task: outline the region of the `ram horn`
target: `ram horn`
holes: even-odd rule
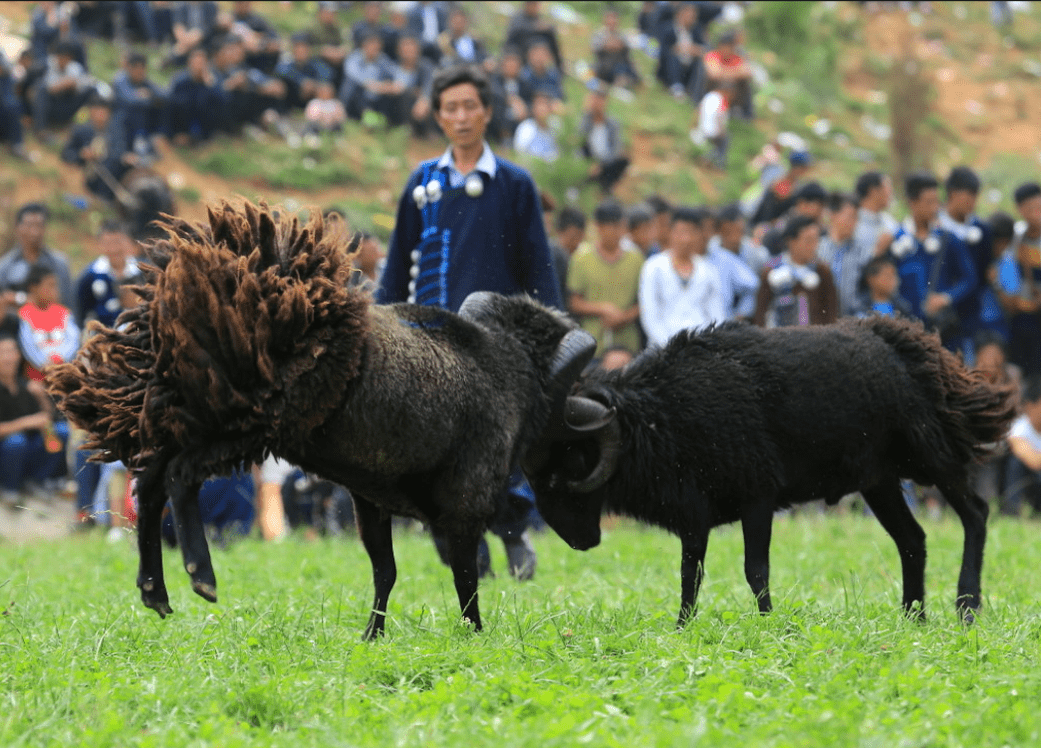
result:
[[[468,320],[474,321],[477,316],[483,312],[490,309],[491,302],[496,298],[496,294],[486,291],[477,291],[468,295],[458,309],[458,315]]]
[[[550,365],[548,391],[550,395],[554,413],[561,413],[565,406],[565,399],[571,387],[591,360],[596,350],[596,342],[592,335],[580,328],[567,332],[559,343]]]
[[[565,409],[565,421],[568,428],[576,434],[591,435],[596,439],[600,454],[598,463],[584,479],[567,482],[570,490],[580,493],[588,493],[602,486],[613,474],[622,451],[621,432],[616,416],[616,410],[605,406],[597,401],[581,397],[568,397]]]

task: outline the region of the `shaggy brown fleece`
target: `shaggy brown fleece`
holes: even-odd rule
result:
[[[204,475],[227,472],[243,461],[258,461],[282,444],[303,441],[342,403],[348,385],[358,373],[368,321],[369,296],[347,285],[355,243],[315,213],[304,226],[294,217],[281,217],[266,205],[237,208],[225,202],[209,209],[208,226],[171,219],[164,227],[168,236],[148,246],[147,284],[139,290],[144,301],[120,317],[118,330],[94,325],[94,333],[74,362],[48,369],[47,385],[70,420],[90,434],[85,448],[99,450],[97,459],[139,466],[156,450],[169,445],[196,455],[194,467]]]

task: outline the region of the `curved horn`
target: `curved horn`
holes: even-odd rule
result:
[[[476,317],[490,308],[491,303],[495,298],[496,294],[486,291],[477,291],[468,295],[457,312],[459,316],[470,321],[474,321]]]
[[[565,405],[564,399],[571,387],[591,360],[596,350],[596,340],[592,335],[580,328],[567,332],[559,343],[550,364],[549,377],[549,392],[555,413],[560,413]]]
[[[609,408],[598,401],[589,398],[578,396],[569,396],[566,400],[564,412],[564,421],[568,429],[575,432],[586,433],[602,428],[615,417],[616,412],[614,408]]]
[[[584,425],[586,434],[592,432],[597,441],[600,457],[597,464],[585,479],[567,482],[569,489],[581,493],[588,493],[600,487],[612,477],[622,450],[621,428],[616,418],[615,408],[608,408],[595,401],[584,398],[568,398],[568,409],[570,413],[573,401],[586,401],[580,406],[583,410],[582,417],[588,419]],[[578,431],[581,427],[568,420],[568,426]]]

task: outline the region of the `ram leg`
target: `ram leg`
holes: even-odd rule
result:
[[[170,606],[163,572],[161,527],[163,509],[166,503],[163,477],[168,460],[161,456],[136,476],[137,516],[139,567],[137,582],[145,606],[156,611],[162,619],[173,612]]]
[[[925,621],[924,600],[924,583],[926,560],[925,533],[913,515],[903,496],[898,478],[886,478],[878,485],[862,492],[866,502],[883,527],[896,543],[902,566],[903,584],[903,607],[907,615],[918,620]]]
[[[773,609],[769,589],[769,551],[771,539],[773,515],[772,506],[764,501],[745,507],[742,516],[742,528],[744,543],[744,567],[746,579],[752,591],[761,614],[768,613]]]
[[[198,595],[210,602],[217,602],[216,581],[198,499],[202,484],[198,481],[181,481],[173,477],[173,467],[167,471],[167,491],[171,504],[178,542],[181,549],[184,567],[191,580],[192,588]]]
[[[949,504],[958,515],[962,522],[964,530],[964,539],[962,563],[958,583],[956,606],[959,614],[966,623],[972,623],[975,619],[975,613],[981,606],[981,576],[986,536],[986,522],[989,512],[989,508],[986,502],[968,487],[967,481],[963,478],[956,481],[945,482],[938,486]]]
[[[391,516],[355,493],[351,495],[354,503],[356,524],[360,537],[369,556],[372,567],[375,594],[371,613],[363,636],[364,640],[374,640],[384,634],[387,605],[391,591],[396,581],[396,563],[394,558]]]
[[[480,631],[482,627],[478,602],[478,574],[477,553],[481,534],[463,535],[450,532],[447,536],[449,546],[448,551],[450,565],[463,619],[470,622],[476,631]]]
[[[704,573],[704,560],[706,555],[710,526],[705,517],[697,517],[694,528],[681,533],[682,552],[681,563],[681,605],[677,622],[677,628],[682,628],[697,611],[697,600]]]

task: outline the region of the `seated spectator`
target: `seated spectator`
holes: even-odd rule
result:
[[[443,67],[458,64],[471,64],[484,66],[489,57],[486,47],[483,42],[472,36],[469,27],[469,15],[464,7],[457,5],[450,9],[448,16],[448,28],[440,34],[438,41],[441,51]]]
[[[637,322],[640,316],[638,294],[643,256],[637,252],[625,251],[620,242],[625,230],[622,206],[614,200],[606,200],[598,205],[593,215],[597,238],[593,246],[579,249],[571,258],[568,273],[569,310],[586,330],[597,339],[597,356],[613,346],[621,346],[635,353],[642,347]]]
[[[51,54],[47,55],[46,72],[34,88],[32,113],[34,130],[39,138],[46,141],[53,137],[50,132],[51,128],[63,127],[69,124],[79,110],[95,90],[95,81],[80,63],[74,59],[75,47],[70,41],[60,41],[55,46]]]
[[[812,168],[812,159],[809,153],[804,151],[795,151],[788,155],[789,168],[783,175],[767,185],[762,197],[755,208],[750,218],[750,226],[757,227],[761,224],[771,224],[785,214],[794,203],[799,184]]]
[[[715,268],[719,276],[724,319],[736,319],[751,320],[755,311],[757,295],[760,281],[756,272],[736,253],[725,248],[718,242],[713,242],[710,238],[705,255]]]
[[[706,255],[708,238],[706,227],[709,217],[705,210],[678,206],[673,212],[668,244],[664,250],[647,259],[641,272],[639,286],[640,318],[649,346],[662,346],[675,334],[687,328],[702,328],[714,323],[724,321],[724,306],[721,284],[717,271]]]
[[[422,57],[435,66],[441,65],[441,50],[438,42],[439,36],[448,28],[448,20],[447,13],[441,2],[432,2],[428,0],[421,0],[412,4],[407,13],[407,24],[408,32],[419,40]]]
[[[683,2],[677,7],[672,23],[664,31],[660,40],[659,62],[658,67],[660,80],[675,98],[689,98],[696,102],[700,101],[703,83],[703,65],[704,41],[701,27],[698,23],[698,8],[693,2]]]
[[[247,63],[245,46],[240,38],[233,34],[222,38],[213,61],[214,75],[223,95],[223,109],[220,125],[228,133],[237,133],[246,125],[262,124],[276,126],[280,123],[279,111],[285,111],[287,101],[288,87],[281,79],[271,77]]]
[[[0,501],[12,508],[20,502],[20,493],[51,489],[66,472],[65,450],[69,434],[68,423],[59,421],[42,383],[28,381],[23,375],[23,360],[17,341],[9,336],[3,334],[0,338]]]
[[[716,235],[711,238],[709,244],[710,251],[720,248],[736,255],[758,276],[770,257],[769,251],[746,234],[745,218],[739,203],[733,203],[721,209],[716,218]]]
[[[526,63],[521,73],[521,78],[526,84],[526,89],[531,97],[526,100],[530,107],[535,91],[539,90],[549,93],[555,103],[555,110],[557,102],[564,102],[566,98],[563,87],[562,74],[560,70],[553,66],[551,53],[549,47],[544,42],[536,41],[529,46],[525,59]]]
[[[224,30],[241,40],[245,54],[244,61],[247,66],[260,71],[268,76],[273,75],[282,50],[280,37],[276,29],[265,16],[255,12],[253,0],[235,0],[232,4],[232,12],[230,23]]]
[[[314,43],[318,48],[318,55],[330,68],[333,72],[333,83],[338,92],[342,86],[345,62],[350,50],[346,42],[346,33],[336,14],[337,3],[324,0],[318,4],[316,24],[310,31]],[[382,35],[382,28],[378,27],[373,30],[378,36]],[[356,49],[361,44],[352,44]]]
[[[1005,491],[1000,508],[1002,515],[1020,516],[1024,502],[1029,504],[1034,516],[1041,512],[1041,379],[1035,376],[1027,379],[1024,389],[1022,403],[1022,414],[1013,422],[1008,439],[1009,455],[1007,461],[1005,480]]]
[[[855,197],[841,193],[835,193],[829,199],[831,218],[828,233],[822,237],[818,249],[818,258],[829,266],[837,288],[840,317],[856,314],[860,306],[860,286],[865,266],[876,255],[853,241],[858,212]]]
[[[391,61],[396,62],[397,48],[398,41],[401,36],[412,33],[409,28],[407,9],[408,2],[395,2],[389,3],[389,12],[388,23],[383,26],[380,32],[383,48],[383,52]],[[354,46],[355,51],[361,48],[357,45]]]
[[[655,240],[654,213],[646,203],[639,203],[629,208],[626,213],[627,223],[627,232],[622,241],[623,248],[640,252],[646,258],[661,250]]]
[[[381,38],[372,34],[364,39],[361,47],[350,54],[345,64],[345,76],[339,95],[345,106],[348,115],[351,119],[360,120],[366,111],[374,111],[389,119],[394,106],[394,95],[399,92],[394,80],[395,66],[392,60],[384,54]]]
[[[198,2],[178,2],[173,5],[172,26],[173,45],[170,57],[164,65],[171,67],[181,67],[187,63],[189,52],[200,47],[208,53],[213,51],[213,44],[221,32],[217,24],[219,12],[217,3],[212,0],[203,0]]]
[[[857,316],[865,317],[874,314],[885,316],[910,316],[912,312],[910,305],[899,293],[900,282],[895,263],[889,255],[882,255],[869,260],[863,269],[861,283],[863,290],[858,297],[858,302],[855,306]]]
[[[197,47],[189,52],[187,58],[187,69],[176,74],[171,82],[167,117],[170,137],[175,144],[184,145],[205,141],[212,137],[220,121],[224,104],[224,95],[211,68],[205,48]]]
[[[7,311],[13,313],[27,301],[27,281],[32,266],[42,265],[53,270],[58,278],[61,303],[71,307],[75,302],[74,289],[66,256],[46,245],[46,233],[49,211],[43,203],[31,202],[21,205],[15,214],[15,232],[16,242],[13,248],[0,257],[0,296]]]
[[[589,82],[582,119],[579,124],[582,155],[591,161],[587,181],[596,183],[604,194],[610,194],[629,166],[630,160],[625,151],[625,145],[619,120],[607,115],[607,98],[606,85],[594,79]]]
[[[728,128],[729,124],[730,98],[733,86],[728,82],[712,81],[707,85],[708,90],[699,103],[698,132],[712,146],[711,165],[718,170],[725,170],[727,165],[727,152],[729,140]]]
[[[400,37],[398,41],[398,64],[394,67],[393,79],[396,85],[395,106],[391,111],[390,124],[395,126],[405,124],[409,125],[414,136],[420,138],[435,134],[438,130],[434,120],[431,99],[432,82],[435,70],[430,60],[420,54],[420,42],[417,36],[407,34]]]
[[[24,144],[24,137],[21,120],[23,111],[16,92],[14,68],[2,49],[0,49],[0,143],[6,144],[11,154],[16,157],[27,161],[29,156]]]
[[[855,184],[855,193],[859,205],[857,223],[854,233],[854,241],[858,255],[873,256],[883,253],[887,250],[899,226],[895,219],[887,212],[892,200],[892,184],[890,178],[878,171],[869,171],[859,176]]]
[[[749,121],[753,117],[752,74],[750,66],[738,51],[738,32],[734,30],[726,30],[719,35],[715,49],[704,55],[705,79],[705,90],[711,90],[714,84],[730,84],[725,87],[730,93],[730,99],[735,115]]]
[[[35,4],[30,25],[30,49],[34,62],[44,65],[49,54],[59,42],[69,42],[71,51],[71,58],[87,69],[86,51],[81,39],[77,21],[77,10],[72,3],[47,0]]]
[[[304,114],[306,132],[316,134],[342,131],[347,119],[346,109],[341,101],[336,97],[336,93],[331,82],[322,82],[318,84],[316,97],[307,103]]]
[[[817,260],[817,249],[820,239],[820,228],[818,223],[808,216],[795,216],[786,226],[784,236],[786,251],[767,262],[761,273],[754,319],[755,324],[766,327],[797,326],[832,323],[837,319],[838,306],[835,285],[827,265]]]
[[[303,109],[310,100],[318,98],[318,89],[321,83],[332,83],[334,77],[332,70],[324,60],[314,54],[312,36],[307,32],[298,32],[291,37],[291,56],[279,62],[275,69],[275,75],[287,85],[287,103],[290,108]]]
[[[547,162],[554,162],[559,156],[559,147],[556,133],[550,121],[552,110],[553,95],[551,91],[539,90],[534,97],[531,107],[532,116],[519,124],[515,132],[513,146],[518,155],[525,155]]]
[[[88,320],[95,319],[107,327],[114,327],[118,316],[124,309],[120,296],[120,286],[129,279],[139,278],[140,273],[136,259],[136,246],[123,227],[114,221],[106,221],[101,226],[97,238],[98,257],[83,271],[76,283],[76,317],[81,327],[85,327]]]
[[[31,268],[27,281],[27,301],[18,311],[20,319],[19,342],[26,361],[25,374],[30,380],[43,382],[45,369],[52,364],[68,362],[75,356],[80,344],[80,330],[70,309],[59,303],[58,278],[52,270],[39,263]]]
[[[556,234],[556,239],[550,241],[550,246],[558,279],[560,283],[561,298],[565,309],[570,309],[569,298],[570,294],[567,288],[567,283],[570,261],[576,252],[584,242],[586,233],[586,215],[576,206],[565,206],[558,213],[555,224]]]
[[[827,193],[819,182],[813,181],[803,185],[792,195],[787,199],[778,203],[778,207],[784,207],[788,221],[795,217],[803,216],[811,219],[820,224],[823,218],[828,198]],[[779,225],[766,232],[762,239],[762,243],[773,255],[784,251],[785,244],[784,237],[785,230],[784,225]]]
[[[629,45],[625,36],[619,29],[620,16],[616,5],[607,5],[603,11],[603,26],[593,34],[591,45],[595,58],[594,73],[597,78],[608,84],[614,84],[629,88],[637,88],[641,83],[641,78],[631,58]]]
[[[1021,367],[1026,377],[1041,375],[1041,185],[1035,182],[1018,185],[1013,194],[1020,220],[1015,224],[1013,241],[1008,253],[1012,258],[1013,277],[1007,281],[1008,287],[1006,302],[1010,301],[1009,297],[1015,297],[1015,303],[1005,306],[1010,312],[1010,336],[1009,357],[1011,361]]]
[[[366,0],[362,5],[362,17],[352,24],[350,31],[353,49],[360,49],[365,38],[374,34],[382,39],[384,34],[384,27],[383,12],[385,3],[379,0]],[[334,14],[336,2],[320,3],[320,10],[325,9]],[[385,53],[390,54],[392,50],[384,49]],[[335,14],[331,17],[335,20]]]
[[[528,101],[533,98],[534,92],[529,90],[529,84],[521,77],[522,59],[517,48],[505,48],[501,54],[498,72],[491,77],[493,96],[493,120],[489,128],[498,138],[511,141],[518,125],[530,116]]]
[[[137,155],[127,150],[123,131],[112,122],[112,102],[95,94],[88,103],[88,121],[73,128],[62,150],[62,161],[82,167],[87,188],[94,195],[106,201],[115,200],[116,192],[123,189],[120,181],[137,159]]]
[[[898,230],[889,249],[891,256],[895,259],[900,280],[900,293],[910,305],[913,314],[939,333],[945,346],[955,351],[963,348],[964,330],[955,307],[976,287],[976,275],[966,245],[954,235],[939,228],[936,222],[939,212],[938,180],[932,175],[922,171],[908,176],[905,187],[909,216]]]
[[[537,42],[544,43],[551,53],[553,63],[557,70],[563,70],[564,63],[560,51],[556,29],[552,22],[540,15],[542,3],[534,0],[525,0],[520,9],[511,19],[506,38],[503,46],[519,49],[523,59],[527,59],[527,53],[530,47]]]
[[[147,57],[134,51],[126,56],[123,70],[117,73],[112,83],[113,95],[113,126],[120,132],[119,139],[136,151],[141,149],[139,139],[143,140],[149,154],[155,155],[152,140],[155,136],[166,132],[167,93],[148,78]]]

